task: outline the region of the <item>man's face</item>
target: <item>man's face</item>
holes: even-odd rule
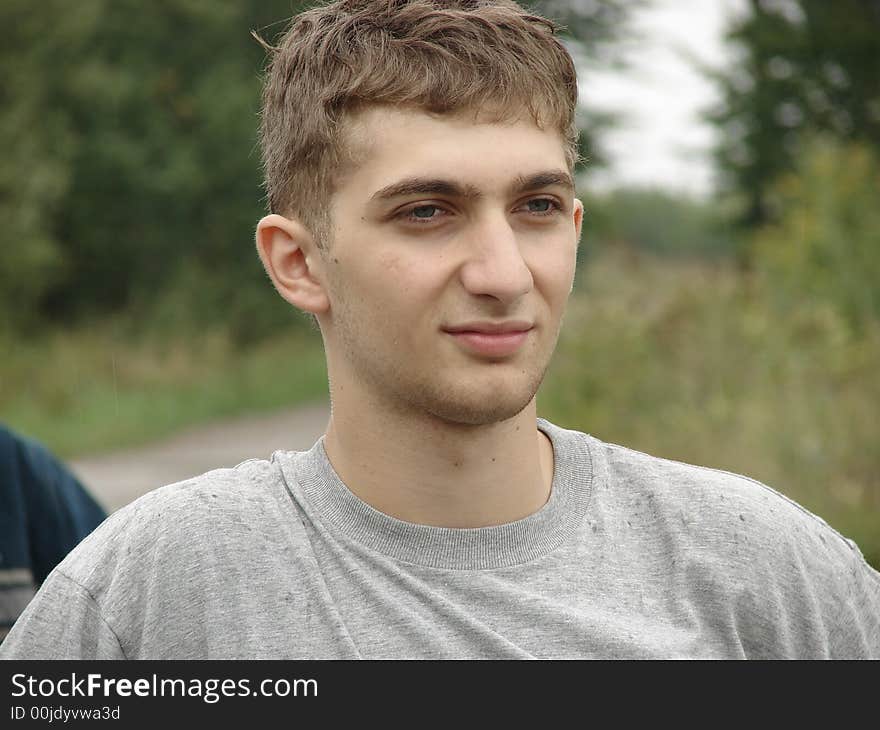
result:
[[[334,398],[353,388],[396,413],[429,415],[454,424],[484,425],[514,417],[533,400],[549,364],[573,280],[583,206],[575,199],[561,137],[556,131],[542,131],[529,121],[510,124],[475,123],[471,117],[438,117],[419,112],[374,108],[363,113],[352,126],[350,138],[360,159],[355,169],[341,182],[331,200],[331,238],[325,257],[330,308],[320,316]]]

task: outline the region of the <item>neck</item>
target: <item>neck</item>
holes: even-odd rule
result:
[[[324,444],[329,459],[340,478],[357,497],[381,512],[407,522],[441,527],[472,528],[503,524],[524,518],[540,509],[549,498],[553,474],[553,450],[549,439],[536,428],[536,407],[534,398],[518,416],[501,422],[480,426],[453,424],[423,413],[402,417],[400,413],[387,414],[375,403],[352,403],[346,398],[344,403],[335,398]]]

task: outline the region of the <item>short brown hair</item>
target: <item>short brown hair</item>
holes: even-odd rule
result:
[[[270,53],[261,112],[261,140],[265,181],[270,211],[298,217],[321,240],[325,233],[326,211],[343,161],[345,121],[365,106],[392,105],[441,114],[469,112],[491,115],[495,121],[517,118],[526,111],[540,128],[557,128],[565,142],[571,168],[577,160],[577,131],[574,117],[577,100],[577,80],[571,56],[557,37],[558,25],[526,11],[511,0],[338,0],[295,16],[276,47],[262,42]]]

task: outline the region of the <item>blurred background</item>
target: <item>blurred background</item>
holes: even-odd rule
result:
[[[539,398],[539,413],[561,425],[657,455],[746,474],[795,499],[856,541],[872,565],[880,564],[880,0],[547,0],[534,6],[564,24],[580,75],[583,164],[578,184],[588,212],[577,281],[560,346]],[[43,443],[71,464],[111,510],[137,495],[112,491],[114,481],[147,466],[173,465],[179,479],[238,458],[237,447],[264,458],[277,447],[305,448],[326,425],[326,378],[318,333],[272,291],[253,249],[253,227],[265,210],[256,133],[263,51],[249,34],[254,28],[271,41],[303,4],[294,1],[84,0],[78,4],[5,0],[0,5],[0,140],[0,422]],[[300,443],[291,443],[292,424],[308,414]],[[181,457],[205,454],[207,467]]]

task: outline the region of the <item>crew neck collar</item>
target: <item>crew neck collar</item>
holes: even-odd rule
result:
[[[468,570],[507,567],[532,561],[549,553],[571,536],[583,520],[593,486],[594,469],[589,437],[582,433],[561,428],[539,417],[536,425],[552,442],[554,454],[554,472],[549,499],[540,509],[523,519],[499,525],[476,528],[446,528],[412,523],[400,520],[377,510],[352,493],[336,473],[325,451],[323,435],[308,452],[288,453],[282,463],[282,470],[291,495],[311,517],[360,544],[394,559],[429,567]]]

